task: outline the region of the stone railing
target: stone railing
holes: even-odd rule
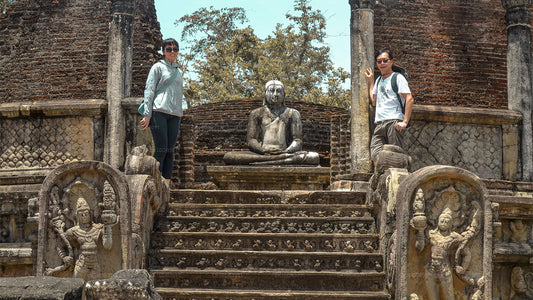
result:
[[[521,114],[513,111],[505,110],[458,107],[449,107],[426,105],[414,105],[412,123],[406,134],[405,149],[413,159],[413,171],[427,166],[440,164],[457,166],[475,173],[482,178],[495,179],[515,180],[520,177],[520,159],[519,155]],[[349,170],[349,160],[339,156],[347,153],[346,149],[349,149],[348,139],[338,136],[332,143],[331,157],[333,170],[338,172],[334,175],[346,175]],[[340,118],[335,118],[336,128],[349,128],[348,124],[339,124],[349,122],[349,118]],[[334,132],[331,138],[335,138]]]

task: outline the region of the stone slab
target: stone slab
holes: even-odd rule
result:
[[[327,189],[330,183],[330,167],[291,166],[207,166],[208,173],[219,188],[227,190],[322,190]]]
[[[0,278],[0,299],[25,299],[68,300],[81,299],[83,290],[84,283],[83,279],[75,278],[63,278],[42,276],[42,277],[29,276],[27,277],[22,277]]]
[[[32,257],[32,251],[30,243],[0,243],[0,266],[11,265],[33,264]]]

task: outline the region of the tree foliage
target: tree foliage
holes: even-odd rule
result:
[[[335,69],[329,57],[329,48],[324,43],[326,24],[325,19],[319,10],[314,10],[308,4],[309,0],[294,0],[294,12],[286,14],[287,25],[278,24],[270,36],[264,39],[258,38],[250,26],[244,27],[247,18],[243,8],[225,8],[217,10],[212,7],[201,9],[176,21],[176,25],[184,24],[181,40],[192,46],[181,50],[179,62],[186,74],[185,94],[189,104],[223,101],[239,98],[262,97],[264,92],[264,84],[269,80],[275,79],[284,82],[287,96],[295,99],[347,108],[350,104],[350,93],[341,86],[350,75],[343,68]]]
[[[19,0],[0,0],[0,13],[5,13],[9,5]]]

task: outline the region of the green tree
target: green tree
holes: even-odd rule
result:
[[[285,14],[288,21],[287,26],[277,25],[272,35],[263,40],[258,38],[251,27],[238,28],[238,24],[243,25],[247,20],[244,10],[240,8],[229,8],[218,10],[203,8],[176,21],[177,25],[181,23],[185,24],[182,34],[182,40],[192,45],[179,59],[183,69],[190,73],[185,85],[186,98],[194,103],[222,101],[238,98],[262,97],[266,81],[273,79],[281,80],[285,84],[287,96],[295,99],[347,108],[350,102],[349,91],[341,86],[350,75],[341,68],[335,69],[329,57],[329,47],[324,45],[326,22],[320,11],[313,11],[307,0],[294,0],[294,14]]]
[[[258,40],[250,28],[238,29],[238,25],[241,25],[248,21],[243,8],[224,8],[218,11],[212,7],[208,9],[202,8],[190,15],[186,15],[176,21],[176,25],[185,24],[182,34],[181,39],[191,46],[180,52],[179,61],[184,73],[190,73],[185,85],[185,93],[187,101],[195,103],[206,101],[218,101],[229,98],[242,97],[242,87],[234,84],[240,77],[232,75],[239,73],[239,69],[234,69],[234,60],[239,51],[235,54],[235,49],[239,50],[238,43],[245,43],[247,39]]]
[[[0,11],[1,13],[5,13],[8,6],[13,3],[17,1],[18,0],[0,0]]]

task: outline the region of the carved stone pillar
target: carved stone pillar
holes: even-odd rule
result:
[[[107,96],[108,108],[106,126],[104,161],[114,167],[119,168],[123,166],[124,162],[125,122],[124,114],[121,104],[122,99],[130,96],[131,91],[132,65],[133,33],[135,0],[111,0],[111,19],[109,29],[109,42],[108,61],[107,84]]]
[[[533,0],[502,0],[503,7],[506,9],[505,19],[507,24],[507,42],[508,40],[507,55],[508,103],[508,109],[522,113],[523,117],[521,140],[521,174],[522,180],[527,181],[533,180],[533,136],[532,125],[533,77],[531,35],[531,15],[530,8],[533,3]]]
[[[368,88],[364,73],[367,67],[372,66],[373,62],[374,42],[373,26],[374,18],[374,1],[366,0],[350,0],[351,11],[350,32],[351,54],[351,136],[350,147],[351,173],[367,173],[372,171],[372,165],[369,148],[371,135],[370,128],[370,121],[372,118],[370,100],[368,93]]]

